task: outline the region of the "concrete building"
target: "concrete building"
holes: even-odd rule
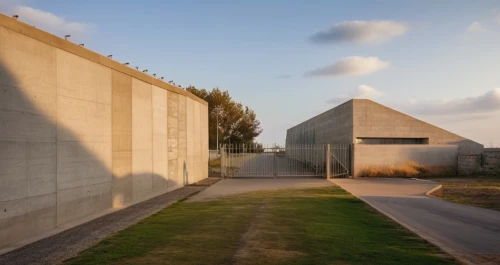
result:
[[[301,144],[352,144],[350,167],[351,174],[356,177],[362,175],[363,171],[379,167],[397,167],[409,162],[414,162],[427,167],[446,167],[456,171],[458,155],[475,154],[481,154],[483,150],[483,145],[394,110],[372,101],[363,99],[353,99],[310,119],[287,130],[286,145]]]
[[[207,103],[188,92],[61,38],[0,14],[0,249],[49,234],[56,229],[67,228],[117,209],[128,206],[205,178],[208,174],[208,110]]]

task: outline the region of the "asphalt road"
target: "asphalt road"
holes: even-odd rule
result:
[[[422,237],[430,241],[463,261],[468,261],[469,264],[500,264],[500,212],[496,211],[453,203],[424,195],[427,191],[435,187],[439,183],[400,179],[334,179],[333,182],[358,197],[367,202],[382,212]]]

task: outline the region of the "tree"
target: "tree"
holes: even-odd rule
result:
[[[217,126],[219,131],[218,138],[219,144],[225,143],[244,144],[250,144],[254,143],[255,138],[261,134],[260,122],[256,119],[256,113],[248,107],[234,101],[230,96],[228,91],[222,91],[217,88],[208,91],[204,89],[198,89],[193,86],[188,86],[186,90],[208,102],[209,120],[209,149],[217,149]]]

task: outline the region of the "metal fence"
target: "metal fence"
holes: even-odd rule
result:
[[[335,144],[330,146],[330,177],[335,178],[346,178],[350,176],[350,167],[352,144]]]
[[[234,178],[298,178],[325,177],[326,170],[325,157],[326,150],[325,145],[297,145],[284,147],[279,145],[271,145],[255,144],[249,145],[241,144],[221,145],[221,171],[223,177]]]
[[[220,158],[219,151],[217,150],[209,150],[209,154],[208,171],[208,177],[221,177],[221,171]]]

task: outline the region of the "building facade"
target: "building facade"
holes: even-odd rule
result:
[[[414,163],[427,167],[445,167],[456,171],[458,154],[481,154],[483,150],[483,145],[397,111],[370,100],[362,99],[353,99],[293,127],[287,130],[286,145],[301,144],[352,144],[351,165],[351,174],[356,177],[362,175],[363,171],[384,167],[398,168],[408,163]]]

